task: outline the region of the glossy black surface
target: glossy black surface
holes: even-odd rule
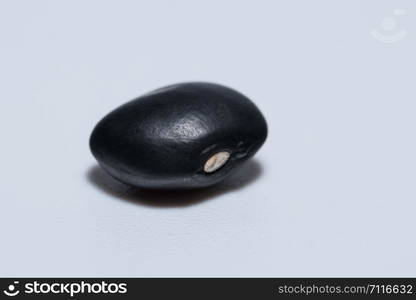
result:
[[[184,83],[165,87],[146,94],[121,106],[102,119],[95,128],[90,139],[90,149],[99,163],[110,175],[123,182],[134,186],[148,188],[168,188],[175,189],[204,187],[217,183],[233,172],[238,172],[238,166],[255,154],[265,141],[267,134],[267,124],[261,112],[248,98],[236,91],[220,85],[208,83]],[[211,156],[222,151],[230,152],[230,158],[221,168],[212,173],[205,173],[204,165]]]

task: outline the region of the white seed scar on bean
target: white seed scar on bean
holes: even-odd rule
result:
[[[214,172],[223,166],[228,160],[230,156],[230,153],[225,151],[221,151],[223,152],[219,152],[210,157],[206,162],[204,166],[204,170],[206,173],[210,173]]]

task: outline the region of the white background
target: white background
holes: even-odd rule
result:
[[[416,206],[416,105],[415,64],[416,6],[415,1],[293,1],[0,1],[0,276],[416,276],[415,210]],[[115,107],[150,90],[172,83],[196,80],[217,82],[233,87],[250,97],[264,113],[269,125],[269,138],[256,157],[243,171],[223,185],[209,190],[186,193],[169,193],[133,191],[111,179],[98,168],[88,148],[89,134],[98,120]],[[394,43],[384,43],[371,36],[373,28],[383,35],[394,35],[405,29],[408,35]],[[394,17],[397,26],[391,23],[380,24],[385,17]],[[394,14],[394,9],[405,9],[405,13]]]

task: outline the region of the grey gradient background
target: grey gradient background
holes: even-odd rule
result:
[[[416,105],[415,64],[416,1],[322,1],[42,1],[4,1],[0,1],[0,238],[0,276],[416,276],[415,210],[416,206]],[[246,170],[216,189],[200,192],[163,194],[132,191],[110,179],[97,168],[88,148],[89,134],[96,122],[109,111],[128,100],[166,84],[193,80],[213,81],[234,87],[254,100],[267,118],[270,131],[268,141]],[[384,44],[369,33],[374,28],[387,35],[405,29],[408,35],[396,43]],[[398,26],[390,32],[384,32],[379,22],[392,15]],[[406,10],[406,16],[393,15],[397,8]]]

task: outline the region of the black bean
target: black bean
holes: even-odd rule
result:
[[[180,189],[205,187],[219,182],[238,169],[241,164],[253,156],[265,141],[267,134],[267,123],[256,105],[239,92],[217,84],[205,83],[182,83],[161,88],[135,99],[121,106],[102,119],[96,126],[90,138],[90,149],[99,163],[110,175],[123,182],[134,186],[148,188],[165,188]]]

